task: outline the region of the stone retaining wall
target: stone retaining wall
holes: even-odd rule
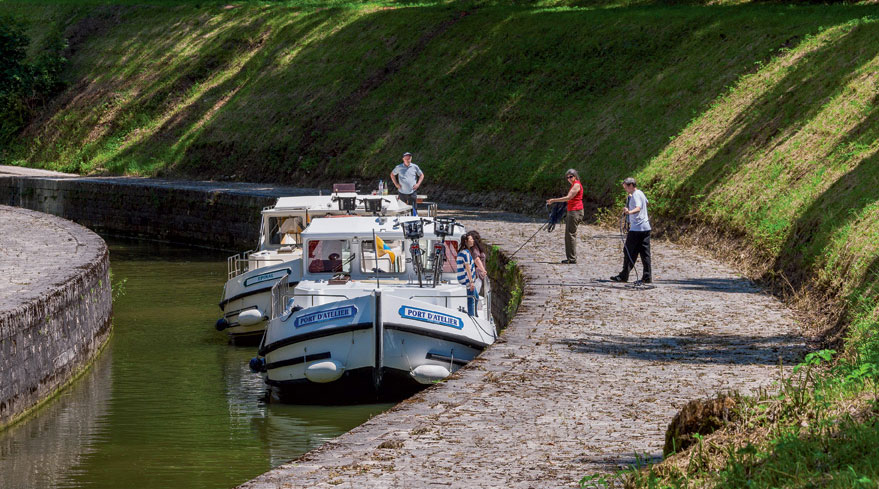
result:
[[[236,188],[236,184],[210,186],[193,183],[131,178],[14,177],[0,178],[0,204],[22,207],[66,218],[92,229],[225,249],[242,250],[255,247],[259,236],[255,224],[263,207],[273,204],[279,195],[273,188],[263,192],[257,190],[246,193]]]
[[[109,278],[109,255],[106,245],[101,238],[82,226],[56,217],[23,209],[0,206],[0,273],[4,278],[0,285],[0,428],[15,421],[69,382],[91,363],[109,337],[112,306],[112,293]]]

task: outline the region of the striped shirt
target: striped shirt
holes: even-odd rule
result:
[[[472,276],[474,272],[474,260],[468,249],[464,249],[458,252],[456,261],[457,263],[457,278],[459,283],[468,287],[472,284],[466,270],[465,264],[469,265]]]

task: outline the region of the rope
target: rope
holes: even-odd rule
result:
[[[543,223],[539,229],[530,237],[513,253],[509,256],[509,260],[510,259],[514,256],[529,242],[542,230],[546,227],[548,223]]]

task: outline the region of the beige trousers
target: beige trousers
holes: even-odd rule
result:
[[[569,261],[576,261],[576,232],[579,225],[583,222],[584,212],[583,210],[578,210],[574,211],[568,211],[565,220],[565,245],[566,259]]]

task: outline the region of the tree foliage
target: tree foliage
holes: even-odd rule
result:
[[[64,53],[66,43],[59,32],[49,36],[46,46],[32,60],[28,60],[27,49],[30,41],[21,25],[10,18],[0,18],[0,142],[4,142],[23,128],[26,123],[39,107],[45,104],[51,96],[58,92],[63,86],[61,75],[65,62]]]

